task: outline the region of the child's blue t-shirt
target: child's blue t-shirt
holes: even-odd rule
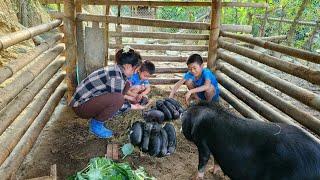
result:
[[[184,75],[184,79],[187,80],[192,80],[192,81],[195,86],[195,87],[199,87],[205,84],[205,80],[210,80],[211,83],[215,89],[215,94],[213,98],[214,101],[217,101],[219,97],[220,91],[218,85],[218,83],[215,76],[208,68],[204,68],[200,77],[196,80],[194,75],[190,72],[188,72]],[[200,99],[205,100],[205,97],[204,92],[201,92],[197,93]]]
[[[131,86],[138,85],[143,85],[147,86],[150,85],[149,81],[147,80],[141,80],[139,74],[140,73],[135,73],[128,79],[131,85]]]

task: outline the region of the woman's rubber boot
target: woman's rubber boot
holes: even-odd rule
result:
[[[108,138],[112,137],[113,133],[112,130],[109,129],[104,126],[104,122],[102,121],[97,120],[93,118],[92,118],[89,123],[89,128],[90,132],[97,136],[97,137],[102,138]]]

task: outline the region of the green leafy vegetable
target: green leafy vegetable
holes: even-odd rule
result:
[[[68,176],[68,180],[154,180],[155,178],[147,175],[143,167],[140,167],[136,170],[132,170],[132,169],[128,163],[116,163],[111,160],[104,157],[97,157],[91,159],[87,167],[80,171],[69,177]],[[129,148],[131,147],[126,147]]]

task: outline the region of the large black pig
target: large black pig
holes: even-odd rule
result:
[[[182,128],[184,136],[189,140],[195,143],[198,149],[199,156],[198,175],[199,180],[204,174],[205,167],[211,154],[219,164],[223,172],[232,179],[250,180],[263,179],[267,180],[282,179],[291,180],[314,179],[320,179],[320,144],[295,126],[284,124],[262,122],[245,118],[238,117],[226,111],[219,104],[213,103],[201,102],[189,108],[182,116]]]

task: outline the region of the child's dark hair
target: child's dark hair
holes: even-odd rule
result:
[[[204,64],[203,63],[203,60],[201,56],[202,55],[196,54],[192,54],[192,56],[191,54],[187,60],[187,65],[194,63],[196,63],[200,65]]]
[[[151,61],[147,60],[145,60],[141,65],[140,70],[141,72],[146,71],[150,74],[150,75],[155,73],[155,66]]]
[[[124,52],[124,50],[122,49],[118,50],[115,56],[115,62],[120,65],[129,64],[133,65],[131,66],[136,66],[141,64],[141,61],[142,59],[139,53],[136,51],[130,48],[128,52]]]

